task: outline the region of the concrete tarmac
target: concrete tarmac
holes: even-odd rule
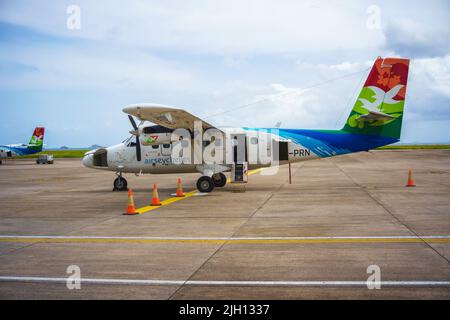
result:
[[[0,166],[0,299],[317,299],[403,299],[450,299],[450,150],[419,150],[415,151],[374,151],[292,164],[292,185],[288,183],[288,167],[283,165],[275,175],[252,174],[243,193],[236,193],[230,184],[205,196],[193,196],[136,216],[122,216],[127,204],[127,192],[112,192],[113,172],[92,170],[83,167],[80,159],[56,159],[54,165],[36,165],[34,160],[12,160]],[[157,183],[161,200],[169,198],[176,190],[178,174],[163,175],[125,176],[133,189],[136,207],[145,207],[151,202],[153,183]],[[66,285],[67,268],[72,265],[80,266],[82,280],[81,289],[69,290]],[[381,289],[368,289],[366,283],[369,276],[367,267],[377,265],[381,272]],[[194,190],[198,174],[182,174],[184,191]],[[405,188],[408,168],[413,168],[414,188]]]

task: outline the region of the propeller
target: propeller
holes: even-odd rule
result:
[[[134,130],[130,131],[131,134],[136,136],[136,157],[137,161],[141,161],[141,147],[139,137],[139,132],[138,127],[134,119],[131,115],[128,115],[128,117],[132,125]]]

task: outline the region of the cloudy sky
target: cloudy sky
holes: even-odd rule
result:
[[[129,103],[152,102],[184,108],[218,126],[274,126],[279,120],[285,128],[305,128],[336,129],[341,127],[350,111],[370,66],[377,56],[397,56],[411,58],[411,64],[402,137],[402,142],[450,142],[450,3],[446,1],[275,1],[137,1],[40,1],[0,0],[0,106],[1,110],[0,143],[27,142],[34,126],[41,125],[47,127],[46,142],[48,147],[71,146],[108,145],[123,141],[131,127],[121,109]],[[78,7],[80,16],[76,21]]]

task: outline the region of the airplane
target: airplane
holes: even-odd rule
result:
[[[20,156],[29,155],[37,153],[42,151],[43,145],[44,136],[45,128],[43,127],[36,127],[30,140],[28,144],[14,144],[4,145],[0,146],[0,164],[2,164],[2,159],[12,158]]]
[[[227,180],[224,172],[231,172],[232,177],[238,167],[245,173],[252,169],[281,165],[302,161],[335,156],[368,150],[398,142],[400,138],[409,66],[409,59],[401,58],[385,58],[377,57],[344,125],[340,130],[323,130],[272,128],[217,128],[182,109],[156,104],[143,103],[126,106],[123,110],[128,116],[133,128],[131,136],[120,144],[87,152],[82,161],[85,167],[114,171],[118,177],[113,182],[114,190],[127,190],[127,182],[122,173],[146,174],[185,173],[201,173],[200,177],[197,181],[197,189],[201,192],[211,192],[214,188],[226,186]],[[200,161],[192,161],[192,154],[201,156],[205,154],[212,156],[213,160],[200,157]],[[256,149],[259,156],[250,158]],[[139,119],[141,123],[137,124],[134,117]],[[185,154],[188,161],[183,161]],[[213,134],[205,135],[212,130]]]

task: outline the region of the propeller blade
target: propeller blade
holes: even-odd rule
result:
[[[135,131],[139,130],[138,129],[138,127],[134,119],[131,115],[128,115],[128,117]]]
[[[137,161],[141,161],[141,147],[139,137],[140,136],[136,136],[136,155]]]

